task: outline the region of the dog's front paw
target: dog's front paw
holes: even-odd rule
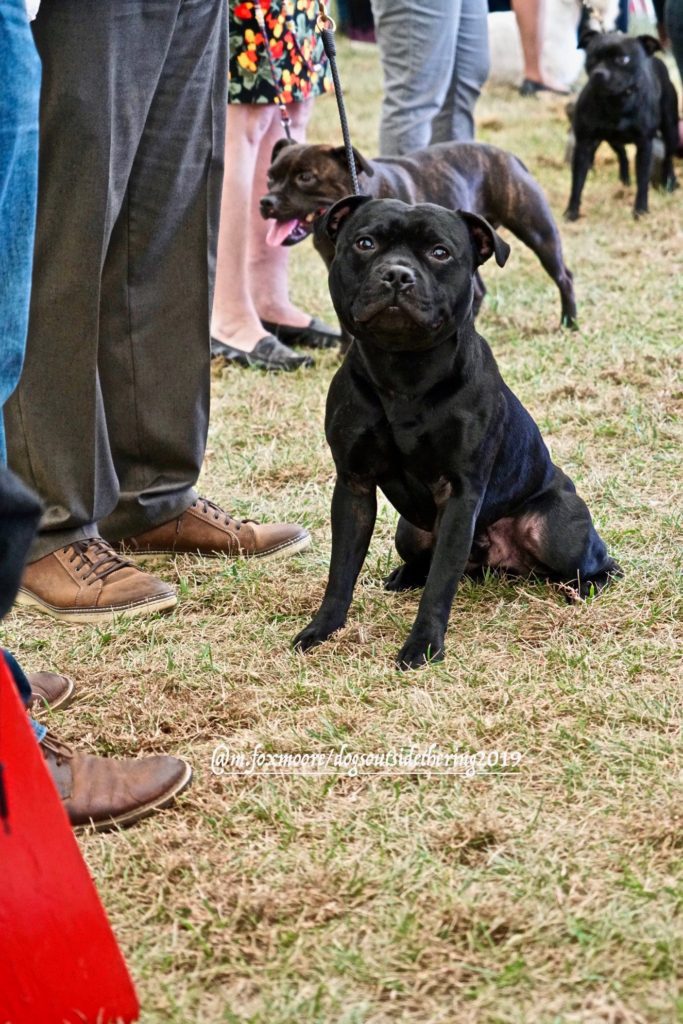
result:
[[[623,577],[624,573],[620,565],[611,558],[608,563],[602,571],[589,579],[580,579],[577,586],[579,597],[583,600],[590,600],[598,595],[603,590],[617,580]]]
[[[649,215],[649,210],[647,206],[643,207],[636,207],[633,212],[633,218],[638,221],[640,218]]]
[[[568,207],[564,213],[564,219],[569,222],[573,222],[578,220],[580,215],[579,210],[574,208]]]
[[[317,623],[315,619],[296,636],[292,643],[293,649],[305,652],[321,644],[326,640],[344,624],[334,625],[322,623]]]
[[[444,645],[443,638],[427,637],[409,637],[398,655],[396,662],[397,667],[403,671],[409,669],[420,668],[432,663],[444,660]]]

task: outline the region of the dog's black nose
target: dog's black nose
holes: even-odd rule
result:
[[[409,267],[398,264],[393,264],[384,269],[382,276],[382,282],[395,291],[405,291],[414,286],[416,280],[414,271]]]
[[[604,82],[608,81],[610,77],[610,73],[608,68],[607,68],[602,65],[598,65],[591,73],[591,77],[597,80]]]
[[[261,215],[265,218],[272,216],[275,210],[275,202],[267,195],[260,199],[260,209]]]

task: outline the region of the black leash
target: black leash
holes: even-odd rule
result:
[[[352,182],[353,194],[360,195],[361,193],[345,107],[342,88],[336,60],[336,47],[334,37],[336,26],[335,21],[328,15],[325,0],[319,0],[320,12],[316,21],[316,25],[322,39],[324,51],[330,64],[341,125],[346,157]],[[273,84],[276,93],[280,116],[286,137],[291,143],[291,120],[287,111],[279,76],[271,50],[269,35],[264,12],[257,1],[254,5],[254,14],[264,39],[266,55],[269,62]]]
[[[345,109],[342,88],[337,66],[334,34],[336,27],[334,20],[328,15],[324,0],[319,0],[320,13],[317,20],[317,27],[321,36],[325,53],[328,58],[330,64],[341,125],[347,162],[351,178],[354,195],[361,195],[361,190],[359,184],[348,122]]]

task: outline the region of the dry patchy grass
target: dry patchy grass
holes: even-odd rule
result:
[[[25,613],[7,621],[4,638],[30,669],[54,665],[78,679],[81,701],[53,722],[62,736],[105,753],[178,751],[195,764],[195,785],[177,808],[127,833],[83,838],[82,846],[139,987],[145,1024],[384,1024],[388,1022],[519,1024],[636,1024],[682,1020],[683,1002],[677,986],[681,963],[681,681],[677,635],[680,559],[680,363],[682,195],[652,194],[650,218],[636,224],[630,219],[631,195],[617,182],[615,160],[603,152],[585,193],[584,219],[563,229],[567,257],[576,277],[581,327],[577,334],[558,331],[559,303],[554,287],[530,252],[517,243],[505,271],[485,268],[489,294],[480,321],[509,383],[538,419],[557,461],[573,476],[627,574],[594,603],[570,607],[548,586],[498,581],[463,586],[452,613],[446,664],[415,674],[397,674],[392,661],[416,609],[415,595],[386,595],[379,582],[392,563],[393,511],[385,505],[345,631],[305,660],[288,646],[321,598],[329,548],[328,510],[333,474],[322,431],[325,392],[337,362],[323,354],[315,371],[278,379],[238,370],[215,374],[211,432],[202,490],[240,513],[305,521],[316,539],[311,551],[283,565],[171,562],[161,572],[181,589],[182,607],[172,618],[77,631]],[[221,738],[235,748],[378,750],[409,744],[521,750],[525,756],[517,774],[473,779],[226,778],[210,774],[211,750]],[[562,162],[566,121],[560,99],[524,100],[504,90],[487,93],[480,107],[481,137],[517,151],[545,186],[558,218],[568,195],[569,174]],[[355,143],[373,153],[381,92],[375,52],[340,47]],[[293,291],[310,312],[332,316],[323,270],[308,243],[293,253]],[[330,101],[317,104],[312,140],[338,139]]]

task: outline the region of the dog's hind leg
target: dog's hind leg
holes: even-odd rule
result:
[[[630,171],[627,153],[623,145],[609,143],[611,147],[617,156],[619,168],[619,179],[622,184],[629,187],[631,183],[630,176]]]
[[[400,517],[396,532],[395,542],[398,553],[404,559],[404,563],[393,571],[384,581],[385,590],[392,591],[418,589],[424,586],[428,575],[431,562],[434,539],[433,534],[415,527],[404,518]]]
[[[606,545],[595,529],[588,509],[582,498],[576,493],[570,480],[565,475],[562,486],[534,502],[516,519],[515,528],[517,544],[528,553],[536,564],[538,574],[558,583],[566,584],[582,598],[598,593],[615,578],[623,575],[619,565],[609,556]]]
[[[525,214],[528,207],[524,204],[506,219],[505,226],[525,244],[534,251],[546,271],[555,283],[561,295],[561,326],[577,329],[577,312],[572,273],[565,264],[559,232],[545,198],[539,186],[533,183],[536,194],[533,200],[535,213],[534,218],[527,218]]]
[[[663,84],[661,129],[665,152],[661,170],[661,186],[670,192],[674,191],[678,186],[674,168],[674,158],[677,152],[679,144],[678,121],[678,98],[674,87],[669,80]]]

